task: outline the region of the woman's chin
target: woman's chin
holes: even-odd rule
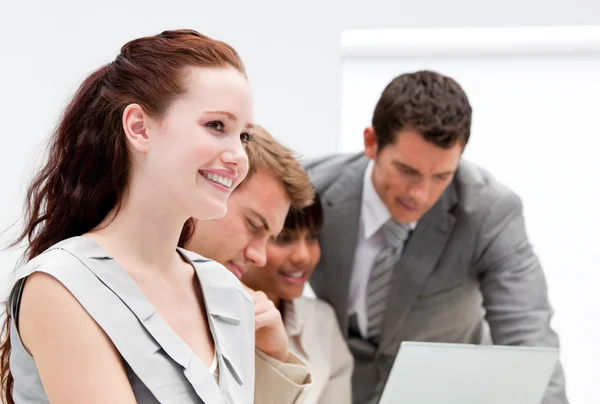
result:
[[[303,286],[297,285],[299,286],[295,286],[285,285],[287,286],[281,288],[281,298],[285,300],[293,300],[297,298],[302,296]]]
[[[227,201],[214,201],[213,203],[209,203],[205,199],[202,204],[195,206],[195,213],[194,217],[199,220],[213,220],[222,219],[227,213]]]

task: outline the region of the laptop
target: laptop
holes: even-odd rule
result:
[[[558,348],[437,343],[413,342],[403,342],[396,358],[380,399],[379,404],[540,404],[545,394],[558,359]]]

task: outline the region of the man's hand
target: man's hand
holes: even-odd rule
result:
[[[265,293],[261,291],[255,291],[244,285],[244,287],[253,299],[255,308],[255,342],[256,348],[270,356],[284,362],[288,361],[288,338],[284,326],[281,314],[270,299],[269,300]]]

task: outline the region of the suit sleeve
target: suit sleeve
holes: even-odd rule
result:
[[[486,318],[490,326],[493,342],[500,345],[512,345],[558,347],[560,339],[550,325],[553,311],[549,302],[545,277],[540,263],[527,237],[521,199],[515,194],[510,192],[491,206],[483,222],[478,241],[481,254],[477,263],[486,313]],[[554,371],[543,404],[567,404],[564,375],[560,361]]]
[[[307,364],[290,352],[287,362],[282,362],[269,356],[258,350],[255,350],[255,383],[254,404],[300,404],[304,402],[310,388],[312,381]]]
[[[331,373],[329,379],[322,392],[319,398],[318,404],[329,404],[333,403],[340,404],[352,404],[352,389],[351,384],[353,369],[353,357],[343,336],[337,321],[337,318],[333,309],[328,307],[328,323],[333,325],[331,333]]]
[[[332,159],[336,155],[326,155],[320,157],[300,160],[300,162],[305,170],[309,171],[310,170]]]

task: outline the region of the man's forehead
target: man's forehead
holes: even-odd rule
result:
[[[462,148],[459,146],[448,149],[444,149],[433,147],[424,149],[406,148],[398,147],[394,148],[390,148],[388,156],[391,162],[396,165],[402,165],[408,167],[425,174],[438,174],[452,172],[456,171],[461,155]]]
[[[266,209],[258,203],[251,203],[246,208],[246,214],[256,220],[259,220],[261,224],[270,235],[275,236],[279,234],[283,228],[285,220],[288,210],[288,206],[274,206],[270,209]]]
[[[396,157],[391,160],[393,164],[399,168],[410,169],[421,174],[432,175],[453,174],[456,170],[458,166],[458,160],[428,161],[412,161],[409,159],[404,160],[400,157]]]
[[[285,189],[279,178],[274,174],[265,170],[258,170],[242,183],[240,189],[235,191],[232,195],[245,209],[247,214],[252,214],[264,221],[271,234],[275,235],[279,234],[283,227],[290,205],[290,201]]]

